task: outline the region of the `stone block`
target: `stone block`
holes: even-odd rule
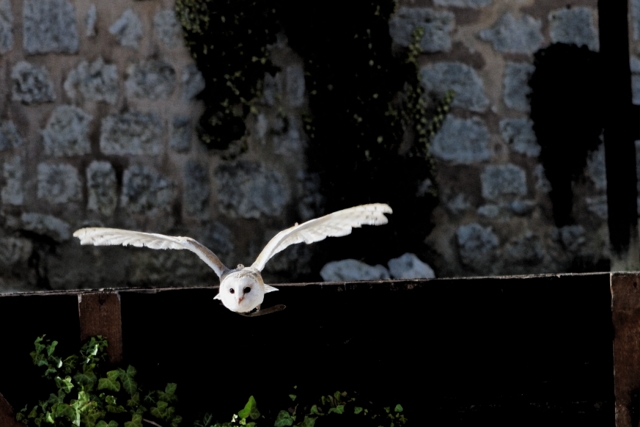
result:
[[[10,267],[17,264],[24,264],[32,254],[33,248],[32,242],[28,239],[16,237],[2,237],[0,240],[0,266],[6,267]]]
[[[455,95],[452,104],[454,107],[458,107],[477,112],[482,112],[486,110],[489,105],[489,99],[485,96],[482,80],[473,68],[463,63],[457,62],[440,62],[420,68],[420,80],[426,92],[435,94],[440,97],[444,97],[447,91],[452,90]]]
[[[295,108],[300,107],[304,104],[305,86],[304,70],[302,65],[297,64],[286,67],[285,72],[285,89],[287,104],[291,107]]]
[[[183,43],[183,35],[181,26],[176,17],[174,9],[164,9],[159,11],[154,15],[153,22],[155,35],[163,44],[170,48],[173,48],[179,46]]]
[[[50,102],[55,101],[55,96],[52,82],[50,79],[49,73],[45,67],[38,66],[25,61],[20,61],[14,65],[11,72],[12,86],[12,100],[21,102],[28,105],[31,104]]]
[[[534,175],[536,179],[536,189],[542,192],[547,193],[551,191],[551,185],[546,176],[544,168],[542,164],[538,164],[534,169]]]
[[[607,195],[599,195],[592,197],[586,197],[585,200],[587,205],[587,209],[594,214],[600,219],[606,221],[608,218],[608,214]]]
[[[459,254],[462,264],[475,270],[481,272],[485,272],[489,270],[497,257],[497,249],[499,244],[499,240],[490,227],[484,227],[477,223],[471,223],[459,227],[456,232],[456,240]]]
[[[229,256],[233,251],[235,247],[231,230],[222,223],[218,221],[211,224],[207,224],[198,235],[201,236],[199,241],[214,252],[217,256]]]
[[[528,82],[535,69],[534,64],[524,63],[519,63],[507,62],[505,69],[503,81],[503,97],[505,105],[511,109],[522,112],[530,112],[530,105],[528,96],[531,92]]]
[[[604,144],[600,144],[597,150],[589,154],[585,171],[587,176],[589,177],[594,184],[597,190],[606,191],[607,184],[606,173]]]
[[[552,237],[563,245],[569,252],[578,252],[579,250],[586,242],[585,230],[583,226],[579,225],[568,225],[555,229]]]
[[[0,151],[12,150],[23,145],[23,140],[16,128],[14,123],[10,119],[5,121],[0,121]]]
[[[13,36],[13,14],[10,0],[0,0],[0,54],[4,55],[13,49],[13,45],[14,41]]]
[[[541,242],[539,237],[530,232],[528,232],[505,245],[504,253],[504,257],[507,263],[511,265],[510,269],[517,272],[526,273],[526,266],[534,266],[540,264],[544,260],[545,250]]]
[[[186,212],[189,216],[204,217],[208,217],[208,208],[209,196],[211,192],[210,180],[208,170],[206,164],[190,160],[186,164],[184,171],[183,200],[183,205]]]
[[[537,205],[536,201],[528,200],[513,200],[509,205],[509,207],[514,214],[521,216],[525,216],[529,214],[534,210]]]
[[[68,105],[60,105],[54,109],[45,127],[42,132],[45,154],[59,157],[83,155],[91,152],[90,142],[88,136],[89,127],[92,117],[80,108]]]
[[[399,257],[389,260],[388,265],[391,278],[398,279],[430,278],[435,278],[435,274],[433,270],[430,266],[419,259],[415,254],[410,253],[406,253]]]
[[[284,177],[277,171],[270,169],[259,163],[247,161],[236,161],[238,162],[221,164],[215,171],[215,176],[218,186],[218,202],[220,211],[232,217],[251,218],[259,218],[263,216],[274,217],[281,215],[290,198],[290,190]]]
[[[140,40],[143,36],[143,29],[141,20],[135,12],[130,7],[123,12],[123,14],[110,26],[109,30],[110,34],[114,35],[119,43],[123,46],[132,48],[137,50]]]
[[[632,24],[633,30],[633,39],[636,41],[640,40],[640,0],[632,0],[628,3],[630,3],[631,18],[630,20]]]
[[[1,199],[3,204],[19,206],[23,204],[24,200],[24,196],[23,179],[25,172],[21,156],[13,156],[6,161],[3,166],[3,175],[6,183],[1,192]]]
[[[55,204],[64,204],[81,200],[82,196],[82,188],[81,183],[77,169],[71,165],[62,163],[58,164],[54,163],[40,163],[37,167],[37,197],[50,203]]]
[[[97,9],[95,5],[91,5],[87,11],[85,18],[85,35],[88,37],[95,37],[97,34],[96,26],[97,22]]]
[[[594,11],[592,8],[580,6],[573,6],[552,11],[549,15],[550,28],[549,31],[551,42],[556,43],[574,44],[578,46],[587,46],[591,51],[599,51],[599,40],[598,31],[594,22]]]
[[[436,6],[449,7],[467,8],[476,9],[482,8],[490,4],[491,4],[492,0],[434,0],[434,3]]]
[[[514,119],[504,119],[499,122],[499,127],[503,140],[515,151],[530,157],[537,157],[540,153],[540,146],[537,142],[536,136],[533,127],[533,123],[531,120],[522,118],[518,118]]]
[[[505,164],[503,165],[488,165],[481,175],[482,195],[485,199],[492,200],[496,200],[505,197],[512,197],[525,196],[527,193],[526,176],[524,170],[518,166],[511,164]]]
[[[477,214],[486,218],[490,218],[494,219],[499,217],[501,210],[500,206],[499,206],[495,204],[487,204],[480,206],[477,210]]]
[[[282,99],[282,96],[284,84],[284,77],[282,72],[278,72],[273,75],[269,73],[265,73],[263,81],[262,100],[265,104],[269,106],[273,106]]]
[[[162,151],[162,143],[163,127],[161,122],[155,115],[138,112],[128,112],[121,114],[116,114],[105,117],[102,121],[100,139],[100,148],[103,153],[109,155],[159,155]]]
[[[205,89],[206,84],[204,78],[200,72],[195,64],[189,64],[183,69],[181,78],[182,82],[182,91],[183,99],[188,101],[193,99],[201,92]]]
[[[355,259],[347,259],[343,260],[329,262],[322,267],[320,274],[324,281],[338,282],[345,281],[370,280],[385,280],[390,278],[389,272],[384,266],[380,265],[371,266]]]
[[[88,202],[87,207],[89,210],[94,211],[106,216],[110,216],[114,213],[117,203],[117,187],[116,174],[114,169],[110,163],[106,161],[93,161],[88,167],[86,171],[88,194]]]
[[[96,102],[104,102],[114,105],[118,99],[119,91],[118,73],[116,64],[106,64],[101,56],[93,62],[83,61],[74,69],[68,75],[64,83],[64,89],[70,99],[79,99],[80,95],[84,100]]]
[[[120,200],[121,206],[131,213],[152,215],[159,214],[165,214],[171,212],[172,206],[174,200],[175,186],[174,182],[150,168],[142,165],[133,165],[124,171],[123,178],[123,186]]]
[[[20,218],[21,223],[20,227],[25,230],[33,232],[37,234],[48,236],[55,240],[55,241],[62,242],[69,240],[71,236],[70,225],[66,222],[56,217],[50,215],[38,213],[23,213]]]
[[[171,95],[175,88],[176,84],[176,73],[173,67],[167,62],[160,60],[142,60],[142,61],[132,64],[127,68],[127,78],[125,82],[126,91],[128,96],[136,98],[145,98],[153,100],[165,99]]]
[[[171,123],[171,134],[169,144],[172,149],[177,152],[182,153],[188,152],[191,145],[193,126],[189,117],[174,117]]]
[[[484,161],[490,159],[492,155],[489,145],[489,133],[487,128],[479,118],[475,117],[468,119],[464,119],[449,115],[445,120],[442,127],[433,140],[431,144],[431,153],[438,158],[456,164],[470,164]]]
[[[75,12],[75,8],[69,0],[25,0],[23,4],[23,44],[26,54],[35,54],[58,53],[74,54],[78,52],[79,46],[79,37]]]
[[[420,27],[424,29],[424,33],[420,43],[420,47],[423,52],[447,52],[451,50],[451,32],[453,31],[455,18],[452,12],[444,10],[438,10],[422,7],[403,7],[399,8],[395,15],[389,20],[389,30],[391,37],[395,43],[403,47],[409,46],[412,41],[412,33],[416,27]]]
[[[539,19],[536,19],[529,15],[524,14],[517,20],[510,12],[506,12],[491,28],[480,31],[479,35],[480,39],[491,43],[494,49],[499,52],[508,53],[517,53],[532,54],[542,46],[544,39],[541,31],[542,23]]]

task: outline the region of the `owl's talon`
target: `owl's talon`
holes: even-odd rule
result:
[[[258,305],[257,310],[247,313],[237,313],[245,317],[256,317],[281,311],[283,311],[286,307],[286,305],[280,304],[261,310],[260,310]]]

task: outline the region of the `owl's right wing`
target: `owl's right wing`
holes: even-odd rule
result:
[[[213,252],[195,240],[188,237],[168,236],[160,234],[131,231],[120,229],[93,227],[92,228],[83,228],[74,232],[73,236],[79,238],[81,245],[91,245],[102,246],[117,245],[141,247],[147,247],[153,249],[167,249],[182,250],[187,249],[194,253],[202,260],[213,269],[220,278],[228,269]]]

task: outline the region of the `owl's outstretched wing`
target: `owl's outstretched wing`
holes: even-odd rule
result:
[[[281,251],[291,245],[303,242],[308,244],[323,240],[327,237],[338,237],[350,234],[353,228],[357,228],[363,225],[382,225],[388,222],[385,213],[392,213],[392,209],[387,204],[367,204],[338,211],[319,218],[313,219],[280,232],[270,240],[251,266],[261,272],[268,260]]]
[[[202,260],[210,266],[220,278],[228,269],[218,258],[213,252],[192,238],[168,236],[160,234],[140,232],[119,229],[94,227],[96,228],[83,228],[74,232],[73,236],[79,238],[81,245],[93,245],[100,246],[117,245],[143,247],[147,247],[153,249],[167,249],[182,250],[186,249],[192,251]]]

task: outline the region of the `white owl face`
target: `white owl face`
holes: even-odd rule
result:
[[[259,273],[249,268],[242,269],[233,271],[223,276],[218,293],[215,298],[221,300],[224,306],[235,312],[245,313],[251,311],[264,301],[265,286]]]

